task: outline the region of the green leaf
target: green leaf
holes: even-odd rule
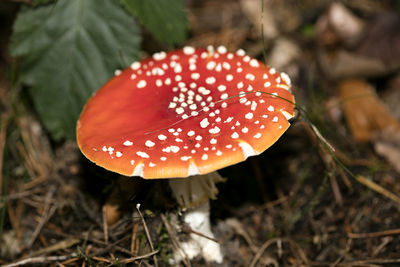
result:
[[[187,22],[186,14],[184,10],[184,0],[121,0],[126,9],[137,17],[141,24],[143,24],[147,29],[151,31],[155,38],[160,41],[171,45],[177,43],[184,41],[186,36]]]
[[[34,0],[33,3],[34,6],[36,6],[44,4],[49,4],[47,3],[51,2],[55,0]]]
[[[84,104],[90,96],[94,92],[112,76],[115,69],[127,66],[138,57],[140,41],[139,29],[130,16],[115,0],[59,0],[54,4],[32,8],[24,7],[20,12],[15,23],[10,48],[12,56],[21,57],[21,70],[20,77],[23,82],[31,86],[30,91],[36,109],[45,125],[55,139],[68,138],[74,138],[76,121]]]

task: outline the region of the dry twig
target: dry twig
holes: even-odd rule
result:
[[[138,204],[137,203],[136,208],[142,221],[143,225],[150,247],[153,253],[155,251],[154,248],[153,244],[151,240],[151,237],[148,230],[147,225],[143,216],[140,210],[140,204]],[[157,267],[158,267],[157,257],[156,256],[156,252],[153,256],[154,264]]]

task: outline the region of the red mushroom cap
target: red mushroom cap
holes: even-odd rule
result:
[[[162,52],[154,54],[152,58],[139,62],[135,62],[127,69],[120,71],[91,98],[86,105],[77,124],[77,142],[82,152],[87,158],[106,169],[128,176],[141,176],[145,178],[169,178],[208,173],[244,160],[249,156],[261,153],[273,144],[285,131],[290,125],[288,121],[294,114],[294,96],[289,92],[290,80],[286,74],[281,74],[246,55],[242,49],[233,54],[227,52],[225,47],[219,46],[216,51],[210,46],[207,50],[188,47],[168,53]]]

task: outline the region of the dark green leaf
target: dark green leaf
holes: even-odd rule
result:
[[[55,1],[56,0],[34,0],[33,3],[34,6],[42,5],[43,4],[47,4],[47,3]]]
[[[34,101],[35,106],[42,120],[55,139],[74,137],[76,121],[84,104],[91,94],[95,91],[111,77],[116,68],[124,67],[138,57],[140,38],[139,31],[133,20],[117,2],[112,0],[59,0],[53,4],[39,7],[34,9],[26,7],[22,9],[15,23],[11,46],[12,56],[21,57],[21,78],[23,82],[31,86],[30,93]]]
[[[187,27],[187,21],[186,14],[184,10],[184,0],[121,0],[121,1],[129,11],[137,17],[141,24],[142,24],[151,31],[155,38],[162,42],[165,42],[169,44],[175,44],[184,41]]]

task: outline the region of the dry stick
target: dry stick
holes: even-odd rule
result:
[[[400,227],[399,229],[395,229],[382,231],[377,232],[363,233],[347,233],[348,237],[353,239],[366,238],[371,238],[384,236],[395,235],[400,235]]]
[[[6,133],[8,122],[8,115],[6,118],[2,118],[0,122],[1,123],[0,126],[0,195],[4,194],[3,193],[3,175],[2,177],[3,169],[3,158],[5,145],[6,139]]]
[[[131,253],[134,253],[136,248],[135,243],[137,233],[138,229],[138,225],[140,225],[132,219],[133,223],[132,228],[131,243],[130,250]]]
[[[149,253],[138,256],[136,256],[134,257],[121,260],[117,261],[121,264],[127,264],[135,261],[138,260],[147,258],[151,256],[155,256],[159,251],[160,250],[156,250],[154,251],[153,251]]]
[[[189,259],[185,251],[181,247],[177,237],[176,238],[175,230],[174,232],[164,214],[161,214],[161,218],[168,233],[171,239],[173,246],[181,252],[184,256],[184,264],[189,267],[191,267],[191,264]]]
[[[383,195],[392,200],[398,204],[400,204],[400,197],[389,191],[381,186],[377,184],[371,180],[368,179],[363,176],[359,175],[355,176],[355,178],[358,182],[359,182],[373,190]]]
[[[43,217],[42,218],[40,222],[36,228],[31,238],[28,243],[27,248],[30,248],[33,244],[37,237],[40,233],[42,229],[47,222],[53,215],[57,209],[58,208],[56,204],[49,209],[49,210],[47,214]]]
[[[33,263],[40,264],[38,263],[43,264],[47,262],[59,261],[63,261],[77,256],[77,254],[75,253],[73,253],[69,255],[57,256],[42,256],[29,258],[18,261],[10,264],[2,265],[2,267],[13,267],[30,264],[35,264]]]
[[[45,201],[45,205],[43,209],[43,213],[40,221],[32,235],[31,239],[27,242],[27,249],[31,248],[31,247],[45,224],[52,216],[56,210],[57,208],[57,204],[54,204],[54,205],[50,207],[51,203],[53,199],[54,192],[56,191],[56,188],[52,187],[48,192],[46,195]]]
[[[261,246],[261,247],[257,252],[252,261],[249,267],[254,267],[258,261],[261,257],[265,250],[271,245],[281,239],[282,238],[273,238],[268,240]]]
[[[216,243],[221,244],[221,242],[215,238],[211,237],[199,232],[194,230],[191,228],[187,226],[183,226],[182,228],[182,232],[193,234],[197,235],[212,241]]]
[[[66,249],[81,242],[81,240],[77,238],[69,238],[65,240],[63,240],[55,244],[33,252],[29,255],[31,257],[38,256],[42,254],[49,254],[49,253],[64,249]]]
[[[154,248],[153,244],[151,240],[151,236],[150,235],[144,218],[140,210],[140,204],[137,204],[136,206],[137,212],[138,210],[139,215],[141,218],[142,222],[149,244],[152,251],[153,252],[155,251]],[[153,257],[154,265],[157,267],[158,267],[158,264],[156,254],[154,254]]]

